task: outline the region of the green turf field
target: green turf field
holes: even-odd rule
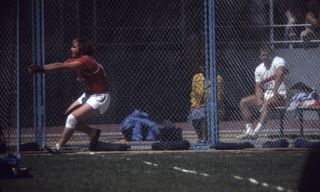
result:
[[[307,151],[298,150],[290,151],[272,151],[268,150],[250,151],[220,151],[213,150],[204,152],[196,151],[174,152],[137,152],[115,153],[75,154],[64,154],[55,156],[51,155],[24,155],[19,166],[31,167],[32,178],[10,179],[0,180],[1,192],[28,191],[33,192],[40,191],[44,192],[55,191],[75,191],[79,192],[92,191],[123,191],[127,192],[132,191],[150,191],[154,192],[159,191],[187,191],[193,192],[200,191],[242,191],[246,192],[267,191],[282,191],[291,192],[296,191],[305,165],[307,155]]]

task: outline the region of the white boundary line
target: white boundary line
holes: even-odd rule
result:
[[[182,168],[177,167],[173,167],[174,170],[177,170],[185,173],[189,173],[197,175],[205,176],[206,177],[211,176],[209,174],[205,173],[198,172],[194,170],[189,170]]]
[[[143,161],[145,164],[150,165],[156,167],[158,167],[158,164],[145,161]]]
[[[255,185],[262,185],[260,186],[276,190],[282,192],[294,192],[293,190],[289,189],[285,189],[284,187],[280,186],[269,185],[268,183],[264,182],[260,182],[253,178],[245,178],[240,176],[234,175],[233,174],[233,178],[240,181],[247,181],[252,184]]]
[[[233,179],[235,179],[241,181],[247,181],[251,184],[256,185],[260,185],[263,187],[268,188],[281,192],[296,192],[290,189],[285,189],[285,188],[281,186],[271,185],[265,182],[260,182],[253,178],[245,178],[237,175],[233,175]],[[174,166],[172,168],[177,171],[184,173],[198,175],[206,177],[209,177],[210,175],[206,173],[200,172],[195,171],[197,170],[190,170]],[[159,164],[150,162],[148,161],[142,161],[144,164],[155,167],[159,167]],[[132,159],[128,158],[126,159],[129,161]]]
[[[188,173],[197,175],[206,176],[204,177],[210,176],[209,174],[205,173],[198,172],[194,170],[190,170],[182,168],[176,167],[175,166],[171,168],[173,168],[173,169],[184,173]],[[143,161],[143,163],[151,166],[158,167],[159,167],[159,164],[146,161]],[[128,157],[127,160],[130,160]]]

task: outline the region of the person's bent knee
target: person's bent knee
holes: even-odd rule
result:
[[[276,106],[281,106],[285,105],[285,101],[283,97],[275,97],[277,98],[272,98],[266,101],[265,105],[267,106],[265,107],[271,108],[278,107]]]
[[[75,129],[77,125],[78,122],[76,118],[71,114],[69,115],[68,116],[66,120],[66,124],[65,127],[71,129]]]
[[[242,108],[243,107],[246,106],[248,102],[248,98],[246,97],[244,98],[242,98],[239,104]]]
[[[242,106],[244,105],[244,99],[241,99],[239,105]]]

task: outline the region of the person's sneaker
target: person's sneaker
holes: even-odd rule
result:
[[[91,137],[89,144],[89,150],[95,150],[97,146],[98,140],[100,136],[101,131],[102,130],[98,129],[94,132],[96,133]]]
[[[53,149],[46,145],[45,144],[44,149],[49,153],[55,155],[57,155],[61,153],[58,149],[55,148]]]
[[[249,134],[249,139],[256,140],[258,138],[258,134],[253,132],[254,133]]]
[[[238,136],[236,137],[239,139],[250,139],[251,137],[249,133],[244,133]]]
[[[252,140],[253,138],[255,141],[258,137],[259,132],[266,127],[265,126],[264,124],[259,124],[261,125],[257,125],[257,126],[252,132],[251,134],[250,132],[250,136]]]
[[[258,137],[258,133],[253,131],[252,129],[252,131],[247,133],[247,132],[242,134],[237,137],[239,139],[247,139],[256,140]]]
[[[251,139],[252,137],[252,135],[254,131],[252,128],[247,128],[245,132],[238,136],[236,137],[239,139]]]

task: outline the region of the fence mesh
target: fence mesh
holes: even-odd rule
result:
[[[17,140],[16,133],[16,115],[17,117],[16,108],[16,96],[17,92],[16,87],[16,47],[16,6],[15,1],[1,1],[1,7],[5,7],[6,11],[0,13],[2,18],[0,20],[3,32],[0,38],[1,45],[2,45],[0,49],[1,53],[1,66],[0,78],[1,84],[0,84],[2,92],[0,99],[1,99],[0,116],[1,116],[0,121],[0,139],[1,148],[3,148],[6,146],[6,153],[16,153],[16,144]],[[4,149],[1,149],[0,153],[4,152]]]
[[[43,2],[43,20],[44,54],[45,63],[63,61],[70,57],[71,40],[76,37],[84,37],[92,40],[97,49],[96,58],[105,68],[110,85],[111,103],[107,112],[102,116],[89,121],[90,126],[102,129],[101,141],[122,141],[126,138],[121,132],[121,123],[136,109],[147,113],[150,120],[161,128],[169,126],[172,121],[175,126],[181,128],[183,137],[192,143],[207,139],[205,113],[205,95],[210,95],[210,78],[206,77],[205,52],[205,3],[201,1],[181,0],[166,0],[162,1],[150,0],[134,1],[93,0],[89,1],[71,0],[67,1],[47,0]],[[235,143],[249,141],[258,146],[264,142],[281,137],[295,139],[304,136],[313,140],[319,140],[319,107],[317,95],[319,90],[318,39],[317,19],[320,15],[317,2],[301,1],[259,0],[228,1],[216,0],[214,4],[215,10],[215,62],[217,83],[218,127],[210,127],[218,130],[218,141]],[[316,92],[306,103],[300,103],[298,110],[286,111],[279,108],[270,110],[267,123],[257,139],[243,139],[238,137],[245,129],[245,123],[239,105],[243,98],[254,93],[255,87],[255,69],[262,62],[259,58],[259,47],[263,44],[270,44],[274,53],[284,59],[289,72],[284,79],[288,89],[286,105],[290,106],[290,100],[300,91],[296,89],[288,91],[296,83],[301,82]],[[25,73],[24,69],[33,62],[37,54],[34,50],[35,33],[39,26],[35,25],[35,1],[20,1],[20,64],[22,88],[18,91],[21,95],[21,107],[22,143],[33,143],[36,139],[34,108],[36,103],[33,90],[36,83],[34,78]],[[2,68],[1,75],[2,81],[1,86],[4,93],[1,98],[3,104],[0,111],[1,117],[1,127],[8,142],[13,143],[15,139],[16,111],[16,81],[16,70],[14,66],[16,49],[16,2],[3,1],[1,22],[6,33],[0,37],[1,43],[7,45],[1,47]],[[57,141],[65,123],[64,113],[68,106],[82,94],[82,89],[71,72],[60,72],[45,75],[45,116],[46,141],[50,146]],[[87,135],[77,132],[68,144],[75,145],[88,145]],[[258,109],[254,115],[254,128],[260,115]],[[14,151],[15,147],[11,146],[8,151]]]

